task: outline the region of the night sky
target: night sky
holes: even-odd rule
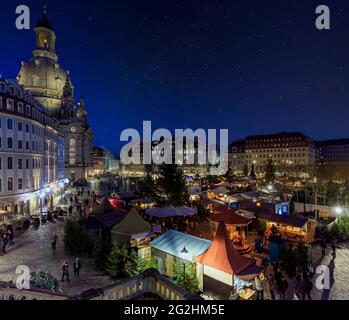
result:
[[[15,78],[20,68],[20,61],[30,59],[35,43],[34,30],[20,31],[15,28],[15,9],[18,4],[27,4],[31,9],[31,27],[33,28],[42,14],[42,8],[45,3],[48,7],[48,17],[55,30],[57,37],[56,47],[62,67],[69,70],[74,84],[76,100],[81,94],[85,97],[90,124],[95,132],[95,145],[104,145],[117,154],[123,144],[119,140],[121,131],[127,128],[141,128],[142,120],[152,120],[154,129],[162,127],[172,130],[178,128],[229,128],[231,141],[249,135],[285,131],[302,131],[315,139],[349,137],[348,121],[349,115],[349,39],[349,0],[328,1],[212,0],[195,1],[187,0],[164,0],[32,1],[2,0],[0,13],[1,29],[0,73],[9,78]],[[321,4],[328,4],[331,10],[331,31],[320,31],[315,28],[315,7]]]

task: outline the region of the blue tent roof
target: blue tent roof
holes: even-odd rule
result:
[[[182,259],[184,258],[181,252],[185,246],[188,252],[187,256],[185,260],[192,261],[198,256],[202,254],[207,251],[211,244],[211,241],[173,230],[169,230],[154,240],[150,243],[151,247],[157,249],[166,253]]]

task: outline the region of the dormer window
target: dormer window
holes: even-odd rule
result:
[[[33,75],[32,79],[33,77],[33,87],[37,87],[39,84],[39,77],[37,75]]]

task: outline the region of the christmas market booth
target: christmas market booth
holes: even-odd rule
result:
[[[287,215],[289,216],[280,215],[268,212],[264,212],[259,216],[259,220],[265,222],[266,226],[266,237],[273,236],[280,236],[284,239],[290,241],[299,242],[310,243],[314,242],[315,238],[315,234],[317,223],[315,220],[308,219],[307,217],[295,215]]]
[[[211,246],[211,241],[173,230],[169,230],[154,240],[150,243],[152,254],[157,263],[158,270],[161,274],[171,278],[174,276],[174,268],[176,263],[185,264],[183,263],[191,262],[198,256],[205,252]]]
[[[220,222],[214,239],[209,249],[205,253],[195,258],[195,262],[199,265],[196,269],[201,270],[198,274],[203,274],[203,291],[206,295],[225,300],[230,298],[232,292],[237,294],[243,299],[250,299],[255,293],[252,289],[254,278],[262,272],[263,268],[256,265],[255,260],[241,255],[232,248],[231,244],[225,224]]]
[[[130,204],[132,207],[136,207],[141,209],[143,210],[147,209],[152,208],[155,206],[155,201],[151,198],[144,197],[146,198],[142,198],[136,199],[131,201]]]
[[[187,232],[191,230],[195,229],[196,225],[197,208],[182,206],[184,207],[178,207],[168,206],[170,207],[156,208],[151,208],[146,210],[146,215],[150,217],[152,223],[160,227],[163,233],[169,229],[175,229],[179,231]]]
[[[116,225],[120,223],[127,215],[127,211],[123,209],[116,208],[112,205],[107,197],[100,203],[100,204],[93,208],[93,209],[87,218],[79,222],[82,228],[92,236],[95,238],[100,238],[105,240],[109,242],[111,240],[110,235],[111,229]]]
[[[151,239],[155,237],[155,235],[152,231],[152,227],[151,224],[144,220],[138,212],[136,208],[132,208],[123,220],[112,229],[112,241],[114,244],[121,245],[140,247],[147,245]]]
[[[230,239],[232,248],[237,251],[241,253],[247,253],[251,251],[252,246],[248,243],[247,238],[248,226],[252,223],[253,219],[243,216],[243,214],[248,215],[243,211],[239,211],[225,209],[221,213],[213,215],[209,219],[211,222],[211,231],[214,236],[220,223],[224,223],[226,226],[228,234],[228,238]],[[251,214],[250,217],[254,217]]]

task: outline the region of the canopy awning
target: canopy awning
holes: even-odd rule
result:
[[[177,208],[173,207],[165,207],[163,208],[151,208],[146,210],[146,214],[153,217],[163,218],[172,217],[180,217],[193,216],[197,214],[197,208],[185,207],[181,207]]]
[[[132,208],[130,211],[122,221],[117,225],[113,228],[111,232],[115,234],[119,234],[131,236],[134,235],[146,233],[150,232],[152,230],[151,225],[151,224],[144,220],[140,215],[136,209],[137,208]]]
[[[286,216],[280,215],[273,213],[267,212],[263,212],[259,217],[259,219],[269,222],[271,222],[279,224],[286,225],[294,227],[302,228],[309,220],[308,218],[300,216],[294,216],[290,215]]]
[[[227,231],[224,223],[220,223],[215,237],[208,251],[203,254],[195,259],[196,262],[219,270],[232,275],[236,275],[243,274],[243,271],[252,266],[255,265],[255,260],[242,256],[233,250],[231,242],[228,237]]]

